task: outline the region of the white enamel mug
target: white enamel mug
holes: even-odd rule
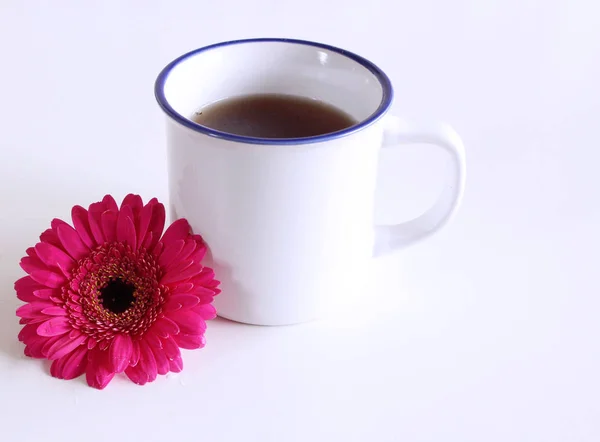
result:
[[[324,44],[286,39],[252,39],[222,43],[195,50],[174,60],[158,76],[155,87],[156,99],[167,116],[168,161],[171,217],[187,217],[195,233],[202,234],[210,250],[207,264],[214,268],[223,291],[214,301],[219,315],[240,322],[264,325],[292,324],[315,319],[334,309],[363,287],[371,259],[428,237],[447,223],[459,205],[465,185],[465,155],[461,139],[451,127],[439,124],[417,125],[387,115],[394,95],[390,80],[377,66],[358,55]],[[291,139],[263,139],[224,133],[196,124],[191,118],[201,107],[229,97],[263,93],[278,93],[308,97],[329,103],[353,116],[360,123],[341,131],[312,137]],[[378,157],[381,148],[399,148],[411,142],[437,145],[448,153],[452,160],[449,178],[437,202],[418,218],[398,225],[374,226],[374,202]]]

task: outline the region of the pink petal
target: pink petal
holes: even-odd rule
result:
[[[206,296],[213,296],[217,293],[215,288],[209,287],[209,286],[215,279],[209,281],[199,282],[198,281],[199,278],[193,278],[192,281],[194,281],[194,289],[190,293],[196,295],[201,299]],[[215,282],[218,284],[218,281]],[[204,277],[201,279],[205,279]]]
[[[183,367],[183,362],[181,356],[182,355],[178,355],[173,358],[174,359],[169,359],[169,368],[171,372],[178,373],[182,371]]]
[[[114,337],[109,350],[108,356],[111,370],[117,373],[121,373],[129,366],[129,362],[133,351],[133,344],[131,341],[131,337],[127,334],[119,334]]]
[[[125,373],[130,380],[136,384],[141,385],[145,385],[148,381],[148,375],[142,368],[140,364],[135,365],[137,366],[131,366],[126,369]]]
[[[162,243],[169,244],[174,241],[187,239],[191,233],[191,229],[189,224],[187,220],[182,218],[177,220],[170,225],[165,232],[161,239]]]
[[[144,244],[150,223],[152,217],[153,207],[156,203],[152,203],[152,201],[141,209],[139,217],[139,221],[137,226],[137,241],[138,245],[142,246]]]
[[[37,316],[35,317],[26,318],[22,318],[19,320],[19,324],[36,324],[39,326],[40,323],[44,322],[49,318],[46,316]]]
[[[201,300],[196,296],[191,294],[177,294],[169,297],[163,307],[163,311],[166,313],[175,311],[181,309],[188,309],[193,307],[197,305]]]
[[[104,236],[105,240],[110,243],[116,241],[116,232],[117,216],[117,212],[106,211],[101,214],[101,221],[102,229]]]
[[[83,242],[88,248],[94,248],[97,244],[91,230],[89,223],[88,215],[88,211],[82,207],[77,205],[72,208],[71,215],[74,227]]]
[[[123,372],[129,365],[133,350],[133,346],[131,338],[128,334],[119,334],[114,337],[109,350],[109,361],[111,370],[117,373]]]
[[[178,334],[180,330],[177,324],[173,321],[166,317],[164,317],[157,320],[153,326],[153,330],[159,337],[164,338]]]
[[[162,349],[162,342],[158,335],[151,330],[150,330],[144,335],[144,339],[147,344],[151,347],[156,347],[160,349]]]
[[[27,318],[44,317],[45,320],[49,318],[43,312],[44,309],[55,306],[54,304],[38,300],[21,306],[17,309],[16,314],[19,317],[23,318]]]
[[[19,324],[36,324],[38,325],[48,319],[48,317],[44,316],[40,316],[36,317],[26,318],[22,318],[19,320]]]
[[[167,271],[161,280],[160,283],[165,285],[174,283],[180,281],[184,281],[197,275],[202,271],[203,267],[200,263],[194,263],[188,267],[181,272],[177,272],[173,270]]]
[[[159,256],[161,255],[164,248],[164,243],[160,242],[158,242],[151,251],[155,256]]]
[[[201,275],[193,280],[194,284],[198,284],[203,285],[207,287],[215,287],[219,285],[219,281],[215,280],[215,274],[214,270],[209,267],[203,267]]]
[[[36,252],[34,247],[30,247],[26,249],[26,254],[30,257],[35,259],[39,259],[38,255],[37,257],[37,252]]]
[[[54,317],[44,322],[38,326],[37,331],[38,335],[47,337],[61,335],[71,330],[72,327],[66,317]]]
[[[195,286],[191,293],[199,297],[200,298],[202,303],[206,303],[205,299],[213,299],[216,294],[217,293],[215,289],[201,286]]]
[[[56,336],[50,337],[45,340],[43,345],[41,349],[41,351],[44,357],[46,357],[48,350],[58,341],[66,335],[59,335],[61,336]]]
[[[88,385],[94,388],[101,390],[105,388],[108,384],[114,377],[116,373],[109,372],[104,369],[94,371],[90,371],[89,367],[87,369],[86,378]],[[89,366],[89,360],[87,365]]]
[[[117,224],[117,241],[126,243],[130,245],[133,250],[137,250],[137,241],[134,222],[133,221],[134,217],[131,206],[124,206],[120,211],[118,215]]]
[[[221,293],[221,289],[217,287],[220,285],[220,281],[219,281],[215,279],[205,284],[205,288],[206,288],[213,292],[213,296],[215,296]]]
[[[165,274],[179,274],[191,266],[199,263],[194,263],[194,261],[192,260],[186,260],[184,261],[177,261],[172,264],[169,268],[164,268]],[[161,245],[165,245],[162,242],[158,244]]]
[[[32,302],[38,300],[36,295],[35,295],[34,291],[44,288],[45,287],[36,282],[29,276],[24,276],[15,282],[14,288],[17,293],[17,298],[25,302]]]
[[[180,310],[170,315],[170,319],[177,323],[180,329],[181,333],[188,334],[196,335],[200,335],[204,333],[206,329],[206,324],[202,317],[198,314],[191,310]]]
[[[48,243],[54,245],[58,247],[62,247],[62,245],[55,230],[51,229],[46,229],[40,236],[40,242],[43,242]]]
[[[180,294],[184,294],[188,293],[189,294],[194,288],[194,284],[190,282],[183,282],[185,283],[181,283],[176,286],[172,288],[171,294],[173,295]]]
[[[66,311],[63,307],[57,306],[51,306],[53,307],[48,307],[44,308],[41,312],[45,315],[52,316],[67,316],[67,312]]]
[[[39,299],[46,300],[54,298],[59,298],[61,293],[60,290],[56,289],[45,288],[43,289],[35,290],[33,293],[34,297],[35,296]]]
[[[28,256],[21,258],[20,265],[22,269],[26,272],[30,274],[37,270],[46,270],[47,266],[37,257],[37,252],[35,252],[35,249],[31,248],[34,253],[29,253],[31,249],[28,249]]]
[[[173,338],[169,337],[169,338],[162,339],[162,346],[163,350],[168,358],[172,359],[180,355],[180,351],[179,348]]]
[[[144,242],[138,246],[140,246],[140,248],[151,251],[152,250],[150,247],[154,242],[155,244],[154,237],[154,236],[152,232],[148,232],[145,236]]]
[[[38,289],[45,287],[41,285],[32,280],[29,276],[24,276],[19,279],[14,283],[14,287],[17,292],[21,291],[32,292]]]
[[[27,344],[24,350],[24,354],[29,357],[41,359],[45,357],[43,354],[42,349],[46,342],[46,341],[39,339],[31,342]]]
[[[186,265],[195,261],[200,263],[201,259],[194,259],[194,257],[197,253],[197,243],[193,240],[187,240],[183,248],[180,253],[168,262],[165,263],[163,267],[168,271],[173,270],[173,268],[178,267],[182,264]],[[161,255],[165,253],[163,251]]]
[[[117,213],[119,209],[117,204],[113,197],[112,196],[107,194],[108,195],[105,195],[102,201],[103,205],[104,203],[105,210],[108,210]]]
[[[66,282],[64,275],[53,272],[49,270],[37,270],[31,272],[30,275],[32,279],[47,287],[54,288],[58,288],[64,285]]]
[[[92,350],[97,344],[97,341],[95,339],[91,338],[89,338],[87,342],[87,346],[88,350]]]
[[[139,362],[140,356],[140,352],[139,341],[132,341],[132,352],[130,360],[130,366],[132,367],[136,366]]]
[[[63,246],[66,251],[76,260],[81,259],[89,254],[89,249],[83,242],[77,233],[72,227],[65,223],[57,227],[57,232]]]
[[[151,382],[155,380],[157,376],[157,364],[151,349],[142,339],[139,343],[140,347],[140,359],[138,365],[148,376],[148,381]]]
[[[25,325],[19,333],[18,336],[19,341],[28,344],[34,341],[39,340],[45,340],[42,338],[40,338],[36,331],[38,327],[35,325]]]
[[[169,361],[163,350],[159,348],[155,347],[150,347],[156,362],[157,369],[157,373],[161,375],[166,375],[169,371]]]
[[[51,221],[51,227],[53,231],[57,233],[58,227],[65,224],[69,225],[64,220],[57,218],[53,218]]]
[[[138,246],[135,227],[134,223],[132,219],[128,218],[127,227],[126,225],[127,234],[127,238],[129,238],[125,241],[131,246],[133,250],[137,250]]]
[[[197,335],[179,334],[173,337],[173,338],[178,345],[182,348],[187,349],[195,349],[204,347],[205,343],[205,339],[203,335]]]
[[[166,217],[164,205],[157,203],[153,205],[151,219],[148,228],[148,232],[142,245],[146,250],[152,250],[158,242],[163,231]],[[153,233],[150,237],[149,233]]]
[[[133,219],[133,212],[131,206],[122,206],[122,207],[117,214],[116,235],[116,240],[120,242],[124,242],[127,240],[126,223],[127,218]]]
[[[185,244],[185,240],[178,240],[170,243],[165,243],[166,245],[159,258],[158,264],[162,267],[168,267],[178,256],[184,248]]]
[[[46,264],[49,267],[53,267],[59,269],[68,277],[70,276],[70,271],[76,262],[71,257],[71,256],[61,249],[51,244],[42,242],[37,244],[35,247],[37,254],[42,262]]]
[[[192,259],[190,258],[198,248],[204,248],[203,246],[198,244],[195,240],[189,238],[186,242],[184,249],[183,249],[178,258],[180,260],[191,260],[200,261],[202,260],[198,260]]]
[[[138,216],[143,206],[142,198],[138,195],[134,194],[127,194],[123,200],[121,206],[121,210],[126,206],[130,206],[134,215]]]
[[[112,379],[116,373],[110,371],[107,367],[108,359],[108,352],[99,350],[96,346],[96,349],[88,352],[88,359],[86,373],[86,379],[89,385],[98,389],[104,389]]]
[[[66,357],[62,357],[64,358],[57,359],[53,361],[50,368],[50,372],[51,376],[55,377],[60,379],[62,374],[63,368],[66,361]]]
[[[87,365],[87,350],[85,346],[81,346],[62,358],[53,362],[53,367],[55,363],[61,367],[60,368],[56,367],[54,376],[60,379],[73,379],[84,373]],[[60,365],[57,364],[60,360]]]
[[[103,207],[102,203],[95,203],[90,206],[88,213],[88,220],[91,232],[94,239],[97,244],[104,244],[105,240],[101,225],[101,215],[103,211]]]
[[[203,259],[207,251],[207,249],[206,245],[202,242],[203,243],[197,243],[197,246],[187,259],[191,260],[195,262],[201,262]]]
[[[81,333],[78,337],[72,338],[68,335],[63,336],[49,348],[47,349],[46,356],[48,359],[53,360],[58,359],[66,355],[77,348],[86,340],[86,336]]]
[[[139,230],[141,214],[143,207],[143,203],[142,198],[138,195],[132,194],[128,194],[124,199],[121,205],[121,211],[126,206],[130,206],[133,214],[134,231],[136,232],[136,244],[141,245],[141,241],[139,240],[137,235]]]
[[[209,304],[203,304],[193,307],[193,311],[199,314],[203,319],[208,320],[214,319],[217,316],[215,307],[213,305]]]
[[[192,233],[191,238],[199,244],[205,244],[203,237],[201,235]]]

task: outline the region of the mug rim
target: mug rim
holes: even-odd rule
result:
[[[387,111],[391,105],[393,98],[393,90],[390,79],[380,68],[370,61],[354,53],[331,45],[305,40],[285,38],[249,38],[221,42],[196,49],[182,55],[170,62],[159,74],[155,82],[155,97],[159,105],[167,115],[178,123],[196,132],[213,137],[240,143],[270,145],[294,145],[318,143],[344,137],[360,131],[379,120]],[[227,46],[251,43],[272,43],[272,42],[296,44],[316,47],[337,53],[358,63],[371,72],[378,80],[382,88],[382,99],[376,110],[366,118],[354,125],[339,131],[309,137],[289,138],[262,138],[238,135],[213,129],[199,124],[177,112],[169,103],[164,92],[164,87],[170,73],[175,67],[189,58],[198,54]]]

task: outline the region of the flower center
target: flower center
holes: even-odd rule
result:
[[[135,293],[135,287],[131,284],[125,282],[120,279],[116,279],[108,282],[100,291],[99,297],[103,307],[113,313],[119,314],[124,312],[131,307],[135,300],[134,291]]]
[[[117,333],[128,333],[134,338],[143,335],[162,313],[162,306],[165,301],[168,288],[160,284],[161,270],[154,255],[142,249],[136,251],[122,243],[116,242],[101,245],[80,261],[72,271],[71,281],[63,289],[63,297],[68,315],[73,327],[90,336],[97,342],[108,342]]]

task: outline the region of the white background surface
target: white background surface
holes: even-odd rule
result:
[[[375,0],[363,1],[283,0],[162,2],[153,0],[88,2],[2,0],[0,8],[0,441],[23,441],[325,441],[590,442],[600,440],[600,282],[600,197],[598,120],[600,115],[600,12],[595,1]],[[107,192],[120,198],[130,191],[167,201],[163,118],[153,99],[154,77],[166,63],[185,51],[218,41],[257,36],[286,36],[321,41],[353,50],[380,65],[394,81],[396,93],[395,113],[418,119],[449,120],[462,135],[468,151],[468,182],[463,207],[451,225],[434,239],[377,262],[377,276],[361,307],[332,320],[283,328],[260,328],[216,320],[209,324],[206,349],[184,353],[185,370],[142,387],[117,378],[102,392],[88,388],[84,380],[62,381],[50,378],[46,364],[23,357],[12,283],[23,274],[17,261],[54,217],[68,217],[70,206],[98,200]],[[432,201],[441,182],[445,159],[432,150],[416,148],[382,155],[378,220],[396,222],[416,214]]]

